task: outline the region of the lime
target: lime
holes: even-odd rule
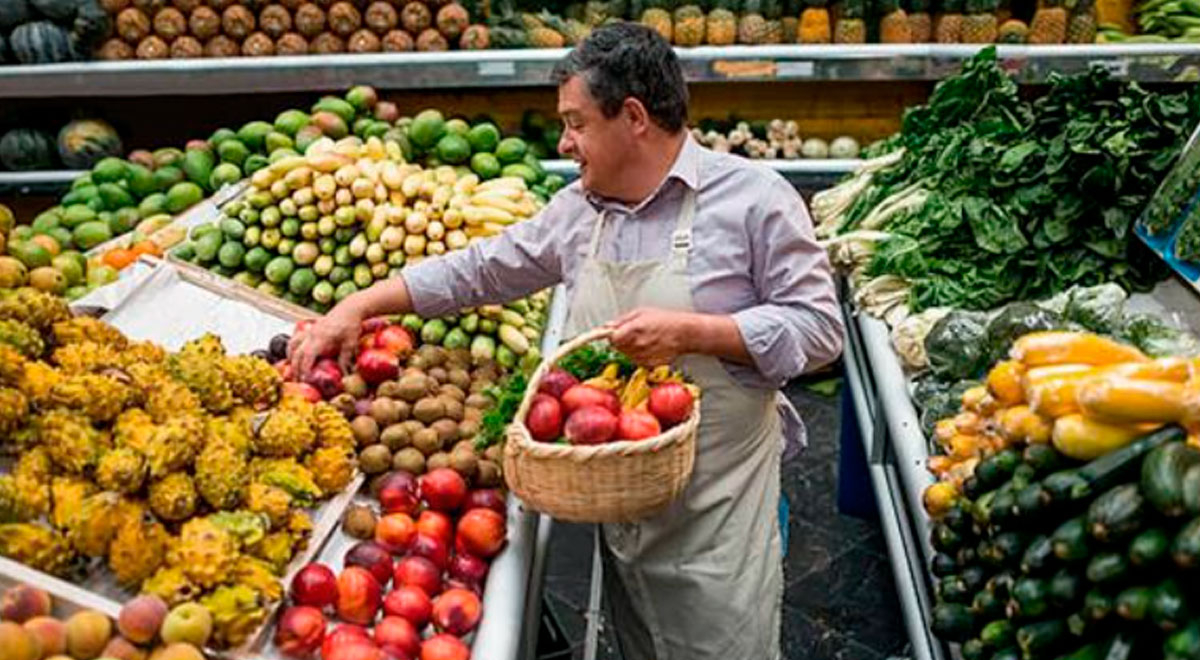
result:
[[[499,128],[494,124],[489,122],[485,122],[476,125],[470,129],[467,135],[471,148],[474,152],[494,152],[501,139],[501,134]]]
[[[521,138],[511,137],[500,141],[496,149],[496,156],[502,164],[509,164],[521,162],[528,150],[526,143]]]
[[[411,140],[415,145],[424,149],[432,148],[445,133],[445,121],[440,111],[431,109],[423,111],[416,116],[409,128],[409,135]]]
[[[451,164],[457,164],[467,161],[471,156],[471,147],[467,139],[461,135],[456,133],[448,133],[438,141],[436,149],[437,155],[443,162]]]
[[[495,178],[501,173],[501,163],[493,154],[485,152],[480,152],[473,155],[470,160],[470,167],[480,178],[485,180]]]

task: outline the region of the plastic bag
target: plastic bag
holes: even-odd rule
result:
[[[940,378],[948,380],[959,380],[972,377],[980,373],[988,363],[987,336],[987,317],[986,313],[956,310],[945,316],[935,324],[925,339],[925,350],[930,370]]]
[[[987,325],[987,360],[989,364],[1003,358],[1008,352],[1013,343],[1022,336],[1032,332],[1064,328],[1065,320],[1054,312],[1029,302],[1016,302],[1005,306]]]
[[[1120,327],[1124,318],[1124,307],[1128,294],[1117,284],[1108,283],[1096,286],[1072,288],[1068,293],[1068,301],[1063,314],[1069,320],[1079,324],[1085,328],[1096,333],[1111,334]]]
[[[1159,317],[1151,314],[1131,314],[1125,316],[1116,336],[1134,345],[1144,353],[1152,357],[1185,356],[1194,356],[1200,354],[1200,341],[1191,333],[1173,326]]]
[[[893,327],[891,338],[893,347],[900,358],[905,370],[916,371],[924,369],[928,366],[927,356],[925,350],[925,340],[934,325],[951,311],[947,308],[932,308],[911,316]]]

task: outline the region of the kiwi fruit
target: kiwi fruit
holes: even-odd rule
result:
[[[359,446],[368,446],[378,442],[379,434],[379,425],[375,419],[366,415],[360,415],[351,422],[351,429],[356,440]]]
[[[451,398],[461,403],[464,403],[466,398],[466,394],[464,390],[455,384],[447,383],[440,387],[438,394],[439,396]]]
[[[415,475],[420,475],[424,473],[426,468],[426,459],[424,454],[420,451],[412,447],[408,447],[395,453],[392,460],[392,468],[396,470],[402,470]]]
[[[475,476],[474,486],[482,488],[496,487],[502,485],[502,473],[499,463],[486,459],[478,460]]]
[[[469,440],[463,439],[454,443],[450,452],[469,451],[474,452],[474,443]]]
[[[421,430],[412,436],[412,446],[419,450],[423,455],[428,456],[439,451],[442,447],[442,441],[437,431],[431,428],[426,428]]]
[[[381,442],[391,451],[395,452],[409,446],[411,442],[411,437],[407,427],[403,424],[394,424],[387,427],[381,432],[380,437]]]
[[[399,381],[390,380],[379,384],[376,390],[376,395],[379,397],[385,397],[391,399],[401,399],[399,385]]]
[[[388,470],[392,462],[392,453],[388,446],[384,444],[374,444],[364,449],[359,455],[358,463],[360,468],[366,475],[373,475],[385,472]]]
[[[455,449],[450,455],[450,466],[467,480],[473,479],[477,473],[479,460],[472,449],[468,448],[464,450]]]
[[[470,375],[465,369],[459,368],[454,368],[448,371],[448,382],[458,388],[463,391],[470,386],[471,380]]]
[[[484,412],[478,408],[464,407],[463,422],[472,421],[476,423],[481,423],[484,416]]]
[[[397,402],[389,398],[383,397],[378,397],[371,402],[369,410],[370,416],[376,420],[380,427],[386,427],[401,421],[401,415]]]
[[[423,423],[428,424],[445,417],[446,411],[443,401],[432,397],[428,397],[418,400],[412,409],[412,416],[417,420]]]
[[[447,370],[439,366],[440,367],[434,367],[429,370],[428,375],[431,378],[440,386],[444,383],[448,382],[448,374]]]
[[[348,418],[352,418],[356,416],[355,400],[354,396],[344,392],[335,396],[330,402],[338,411]]]
[[[459,423],[459,436],[466,441],[473,441],[474,437],[477,436],[480,431],[480,424],[479,420],[465,419]]]
[[[490,380],[478,379],[480,380],[473,380],[467,391],[471,394],[482,394],[493,387],[494,382]]]
[[[357,399],[366,397],[369,392],[369,387],[366,381],[356,373],[343,377],[342,382],[342,387],[344,392]]]
[[[428,390],[427,380],[424,375],[413,374],[411,375],[406,375],[397,383],[395,397],[407,402],[415,402],[425,396]]]
[[[429,428],[436,432],[443,446],[458,440],[459,436],[458,424],[454,420],[448,419],[441,419],[434,422]]]
[[[469,368],[472,362],[472,358],[469,349],[463,348],[451,349],[447,351],[447,358],[445,366],[449,369],[460,369],[465,370]]]
[[[426,462],[426,470],[431,471],[442,468],[451,468],[451,458],[448,453],[439,451],[427,457]]]
[[[464,402],[466,407],[475,408],[481,410],[485,410],[489,408],[493,405],[493,400],[487,395],[480,393],[473,393],[466,398]]]
[[[438,397],[442,402],[444,410],[444,418],[450,419],[457,422],[462,420],[465,412],[465,408],[462,403],[450,397],[442,395]]]
[[[498,465],[502,462],[503,450],[499,444],[493,444],[485,449],[483,456],[486,459],[494,462]]]
[[[408,420],[399,424],[406,429],[410,439],[418,432],[427,427],[422,423],[415,420]]]
[[[378,519],[375,513],[369,506],[358,504],[351,504],[345,512],[342,523],[343,531],[351,537],[359,539],[369,539],[373,538]]]

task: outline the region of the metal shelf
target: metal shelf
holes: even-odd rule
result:
[[[567,51],[563,49],[529,49],[427,53],[391,53],[147,61],[109,61],[0,67],[0,98],[35,98],[101,96],[218,95],[249,93],[341,90],[355,84],[372,84],[382,89],[497,88],[516,86],[549,86],[552,67]],[[834,80],[845,81],[938,80],[953,72],[980,48],[974,45],[911,44],[901,45],[871,44],[854,46],[824,45],[736,46],[677,49],[689,82]],[[1155,82],[1200,80],[1200,49],[1189,43],[1049,46],[998,46],[1004,65],[1022,82],[1043,82],[1051,72],[1076,72],[1098,62],[1120,76]]]
[[[0,193],[25,195],[29,194],[56,193],[66,188],[78,177],[85,173],[84,171],[68,170],[55,170],[51,171],[7,172],[0,172]]]

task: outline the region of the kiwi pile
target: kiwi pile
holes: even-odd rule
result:
[[[500,446],[493,446],[481,452],[476,450],[475,443],[485,411],[495,403],[486,393],[499,379],[503,368],[491,361],[473,362],[469,350],[424,345],[412,354],[396,380],[383,382],[377,386],[374,397],[364,404],[370,390],[367,383],[355,373],[343,379],[344,391],[331,401],[351,419],[351,426],[359,447],[359,467],[370,477],[392,470],[403,470],[418,476],[441,466],[457,470],[474,487],[484,488],[502,486]]]

